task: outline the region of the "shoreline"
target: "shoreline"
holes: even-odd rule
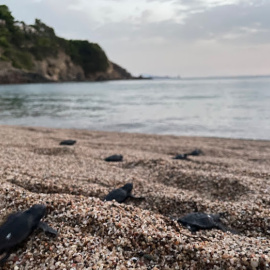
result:
[[[143,269],[268,269],[270,264],[270,235],[269,231],[270,201],[270,141],[165,135],[155,135],[136,133],[125,133],[67,129],[61,129],[0,125],[0,174],[1,184],[0,189],[1,223],[7,215],[14,211],[24,210],[36,203],[46,204],[49,211],[45,221],[59,232],[59,236],[54,240],[41,233],[34,233],[29,240],[13,252],[3,269],[23,269],[27,267],[33,269],[102,269]],[[195,211],[210,213],[226,213],[222,221],[227,226],[238,231],[237,235],[216,230],[202,231],[192,234],[185,228],[170,220]],[[123,204],[101,201],[111,189],[121,186],[128,182],[133,182],[133,195],[147,197],[144,201],[129,200]],[[197,148],[201,149],[205,155],[190,157],[190,160],[172,160],[173,156],[193,150]],[[103,158],[113,154],[121,154],[125,157],[122,163],[106,163]],[[73,139],[78,142],[72,147],[58,145],[60,140]]]
[[[62,128],[56,127],[36,126],[27,125],[21,124],[23,125],[13,124],[0,124],[0,127],[14,127],[30,129],[37,129],[35,130],[41,129],[56,130],[69,131],[73,130],[74,131],[78,131],[85,132],[83,131],[94,132],[106,133],[119,134],[117,133],[124,134],[133,134],[137,135],[154,136],[167,137],[184,138],[188,138],[192,139],[199,138],[203,139],[232,140],[248,141],[252,142],[255,141],[262,142],[266,142],[264,143],[270,142],[270,139],[263,139],[243,138],[222,137],[211,136],[191,135],[185,135],[165,134],[150,133],[136,132],[120,131],[100,130],[77,128],[68,128],[64,127]]]
[[[27,81],[25,78],[25,81],[19,82],[0,82],[0,86],[17,85],[37,84],[54,84],[75,83],[103,83],[115,81],[134,81],[147,80],[151,80],[151,79],[135,77],[131,77],[133,78],[125,78],[117,79],[119,78],[114,79],[96,80],[78,80],[80,81],[73,80],[57,81],[49,80],[45,80],[45,78],[42,79],[44,80],[36,81]],[[32,76],[37,76],[37,74],[33,74],[31,73]]]

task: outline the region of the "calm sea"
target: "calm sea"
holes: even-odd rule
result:
[[[127,81],[116,81],[93,83],[58,83],[14,85],[0,85],[0,124],[65,128],[147,133],[220,137],[262,139],[270,140],[270,78],[217,79],[185,80],[149,80]]]

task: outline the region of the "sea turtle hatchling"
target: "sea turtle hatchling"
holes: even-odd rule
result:
[[[220,219],[221,214],[208,214],[201,212],[193,212],[195,213],[190,213],[178,219],[177,221],[190,230],[190,231],[195,232],[202,229],[215,229],[213,228],[219,229],[225,232],[230,231],[234,233],[233,230],[229,229],[223,224],[222,223]]]
[[[70,146],[75,144],[76,142],[76,140],[64,140],[59,143],[61,145],[66,145]]]
[[[46,206],[41,204],[35,204],[27,210],[23,212],[14,213],[8,216],[6,221],[0,226],[0,256],[0,264],[2,264],[7,260],[11,253],[12,249],[25,240],[35,229],[40,228],[45,232],[47,232],[53,235],[57,235],[57,231],[52,228],[44,222],[40,221],[44,216],[46,212]]]
[[[173,159],[184,160],[188,160],[188,155],[186,154],[178,154],[174,157],[173,158]]]
[[[188,153],[186,153],[186,155],[197,156],[204,154],[203,153],[203,151],[199,149],[196,149]]]
[[[109,156],[104,159],[106,162],[119,162],[123,161],[123,156],[122,155],[118,155],[117,154]]]
[[[140,199],[146,199],[143,197],[136,197],[131,194],[133,188],[133,184],[132,183],[128,183],[124,185],[124,186],[117,189],[112,190],[104,199],[104,201],[110,201],[114,200],[120,203],[124,202],[127,198]]]

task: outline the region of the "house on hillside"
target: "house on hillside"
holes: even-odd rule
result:
[[[27,25],[23,22],[17,21],[13,24],[21,30],[25,32],[26,33],[34,33],[38,32],[36,30],[33,26]]]
[[[2,19],[0,19],[0,26],[5,26],[6,25],[6,21]]]

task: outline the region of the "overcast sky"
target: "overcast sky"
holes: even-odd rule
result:
[[[109,59],[121,65],[134,75],[145,73],[159,75],[179,75],[184,77],[197,76],[242,75],[263,75],[270,74],[270,0],[1,0],[1,4],[7,4],[16,20],[22,20],[29,24],[33,24],[36,17],[48,25],[54,28],[57,35],[71,39],[84,39],[98,43],[105,51]]]

